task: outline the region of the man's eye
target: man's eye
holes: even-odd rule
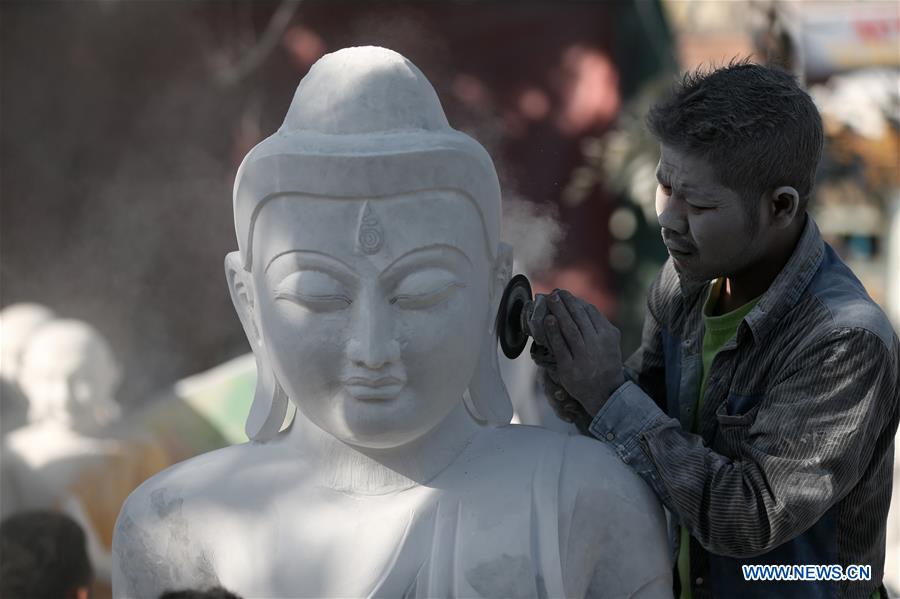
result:
[[[340,310],[349,307],[352,303],[350,295],[341,283],[329,275],[316,271],[301,271],[287,277],[279,283],[275,290],[274,296],[276,300],[286,300],[300,305],[310,310],[319,312]]]
[[[435,306],[451,296],[457,289],[464,288],[466,284],[460,283],[450,272],[440,269],[415,272],[407,277],[396,287],[394,295],[390,298],[390,303],[404,309],[423,309]]]
[[[711,210],[715,207],[709,206],[700,206],[692,204],[688,204],[690,209],[696,212],[702,212]]]

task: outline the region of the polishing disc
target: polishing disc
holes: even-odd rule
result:
[[[518,274],[512,278],[506,287],[501,298],[496,325],[498,338],[504,354],[510,359],[514,359],[522,353],[528,341],[528,332],[523,329],[522,318],[522,311],[527,302],[532,301],[532,291],[529,281],[524,275]]]

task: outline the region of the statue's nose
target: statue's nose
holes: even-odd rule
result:
[[[400,345],[394,334],[394,323],[389,306],[379,306],[374,302],[366,302],[367,305],[361,306],[353,316],[355,325],[350,329],[350,338],[347,344],[348,357],[354,364],[370,369],[376,370],[399,360],[400,352]]]

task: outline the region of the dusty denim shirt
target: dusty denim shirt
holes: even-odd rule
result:
[[[615,450],[622,460],[650,484],[669,511],[673,558],[678,549],[675,528],[681,523],[692,532],[690,562],[693,597],[869,597],[883,577],[886,520],[891,494],[894,436],[900,415],[900,343],[886,316],[831,247],[825,244],[811,216],[789,261],[713,361],[699,419],[698,435],[689,432],[701,381],[702,310],[709,283],[681,281],[670,258],[650,288],[641,346],[625,363],[627,382],[613,394],[589,426],[592,434]],[[743,580],[742,564],[871,564],[871,582],[752,582]]]

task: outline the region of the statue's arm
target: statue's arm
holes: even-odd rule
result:
[[[572,519],[563,526],[566,550],[562,556],[567,572],[566,589],[568,595],[598,598],[651,598],[670,597],[672,593],[672,562],[666,534],[666,523],[663,510],[651,488],[632,472],[610,451],[597,442],[585,437],[574,437],[569,444],[564,470],[567,489],[562,489],[560,506],[564,520],[567,507]]]

